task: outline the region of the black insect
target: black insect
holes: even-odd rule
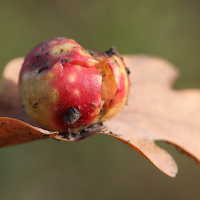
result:
[[[131,73],[129,68],[127,67],[125,68],[128,75],[130,75],[130,73]]]
[[[116,47],[113,46],[107,51],[104,52],[110,57],[113,55],[114,55],[118,56],[117,52]]]
[[[64,123],[69,124],[73,124],[80,118],[80,114],[78,110],[72,106],[67,112],[67,113],[63,118]]]

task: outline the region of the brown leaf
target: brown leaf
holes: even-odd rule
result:
[[[55,132],[52,132],[46,131],[42,129],[34,127],[28,124],[18,120],[10,118],[2,117],[0,119],[0,148],[13,145],[27,142],[39,139],[45,139],[49,137],[54,137],[59,133]]]
[[[120,115],[111,120],[104,123],[110,130],[109,132],[104,125],[95,125],[81,132],[74,135],[54,135],[56,139],[71,141],[78,141],[98,133],[106,134],[114,137],[124,142],[145,157],[159,169],[173,178],[177,172],[177,165],[171,156],[167,152],[156,145],[154,140],[161,140],[166,141],[178,147],[191,156],[200,163],[200,149],[199,145],[200,137],[200,126],[199,122],[200,116],[200,90],[189,90],[175,91],[170,88],[178,73],[176,69],[171,64],[164,60],[157,58],[140,55],[133,56],[124,56],[125,62],[131,71],[131,90],[128,104]],[[23,121],[33,124],[26,116],[22,108],[19,98],[17,84],[18,74],[23,58],[12,60],[7,66],[4,73],[3,87],[0,99],[0,116],[14,117]],[[23,122],[16,122],[24,125]],[[20,132],[15,133],[20,135]]]
[[[191,90],[173,91],[170,87],[178,74],[176,69],[169,63],[161,59],[144,56],[126,56],[124,58],[127,66],[131,67],[131,91],[128,106],[123,111],[123,112],[111,121],[104,123],[108,128],[117,134],[125,141],[130,140],[132,148],[142,154],[148,159],[157,167],[162,171],[168,175],[174,177],[177,172],[177,165],[169,154],[154,143],[155,140],[159,140],[166,141],[178,147],[200,162],[200,148],[199,144],[200,138],[200,90]]]

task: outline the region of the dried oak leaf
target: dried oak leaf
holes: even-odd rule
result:
[[[95,134],[106,134],[114,137],[122,141],[141,154],[156,166],[156,167],[169,176],[174,177],[178,171],[177,166],[170,154],[155,144],[156,139],[168,142],[176,146],[188,154],[200,164],[200,149],[199,145],[200,137],[200,90],[193,90],[195,89],[176,91],[172,90],[171,86],[178,74],[177,70],[169,63],[163,59],[141,55],[124,56],[124,61],[130,69],[131,87],[130,97],[128,103],[123,112],[113,119],[104,123],[104,125],[95,125],[76,135],[61,135],[55,132],[49,132],[30,125],[34,125],[27,117],[23,110],[19,97],[17,85],[19,71],[24,58],[17,58],[8,63],[3,74],[3,84],[0,99],[0,125],[0,147],[31,141],[33,139],[39,139],[46,138],[45,134],[58,139],[69,141],[78,141]],[[20,119],[15,120],[11,118]],[[31,124],[29,125],[23,122]]]
[[[11,118],[1,117],[0,120],[0,146],[3,147],[9,146],[22,143],[31,141],[39,139],[45,139],[49,137],[54,137],[59,133],[55,132],[51,132],[38,128],[32,126],[19,120]]]

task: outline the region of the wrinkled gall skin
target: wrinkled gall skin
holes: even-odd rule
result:
[[[72,39],[60,38],[56,38],[40,44],[31,51],[26,57],[21,70],[19,80],[19,86],[20,94],[24,109],[29,117],[42,128],[62,133],[79,131],[89,126],[94,123],[98,123],[109,119],[120,113],[127,101],[130,89],[129,70],[125,65],[122,59],[114,48],[112,48],[104,53],[92,51],[87,51]]]

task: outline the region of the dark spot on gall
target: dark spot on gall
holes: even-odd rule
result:
[[[38,103],[37,101],[34,105],[33,103],[33,108],[37,108]]]
[[[66,62],[70,62],[72,60],[70,59],[65,59]]]
[[[32,53],[38,58],[42,57],[41,56],[35,53]]]

